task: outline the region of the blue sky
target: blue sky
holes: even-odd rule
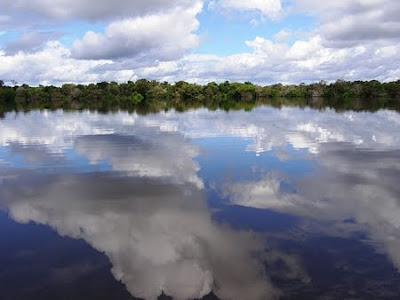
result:
[[[200,25],[197,31],[201,38],[201,42],[198,48],[193,50],[196,53],[206,54],[211,53],[219,55],[229,55],[242,52],[247,52],[250,50],[243,41],[252,40],[259,36],[269,39],[273,39],[276,34],[282,30],[299,33],[311,30],[315,20],[311,16],[303,15],[293,15],[280,19],[272,21],[256,13],[250,14],[245,14],[235,13],[228,15],[214,10],[204,9],[198,16]],[[293,43],[295,39],[291,38],[289,42]]]
[[[12,80],[33,85],[41,84],[86,83],[107,80],[122,82],[131,79],[146,78],[172,82],[180,80],[202,83],[213,81],[252,81],[259,84],[290,83],[343,80],[372,80],[390,81],[399,79],[400,67],[400,2],[396,0],[340,0],[323,3],[316,0],[158,0],[147,1],[131,0],[52,0],[0,0],[0,78],[7,83]]]

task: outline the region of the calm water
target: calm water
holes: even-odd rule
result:
[[[176,299],[238,299],[243,300],[280,299],[400,299],[400,114],[390,111],[372,113],[321,111],[293,108],[277,109],[262,107],[249,112],[212,112],[201,110],[179,113],[171,112],[142,116],[127,113],[53,112],[7,113],[0,123],[0,299],[156,299],[162,293]]]

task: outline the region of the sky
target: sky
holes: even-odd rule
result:
[[[105,81],[124,82],[141,78],[172,82],[182,80],[203,84],[213,81],[249,81],[264,85],[279,83],[293,84],[341,80],[368,80],[393,81],[400,78],[400,0],[337,0],[333,1],[303,0],[129,0],[0,0],[0,79],[10,86],[12,81],[34,85],[42,84],[87,83]]]

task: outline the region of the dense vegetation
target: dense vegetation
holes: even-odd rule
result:
[[[203,106],[212,109],[250,109],[255,105],[263,103],[277,106],[286,105],[309,106],[317,108],[330,107],[337,109],[373,110],[381,108],[388,108],[400,110],[400,81],[384,83],[375,80],[350,82],[339,80],[330,84],[323,81],[311,84],[289,85],[278,84],[267,86],[258,86],[249,82],[241,83],[233,83],[226,81],[218,84],[214,82],[203,85],[194,84],[181,81],[171,84],[164,82],[150,81],[143,78],[135,82],[119,83],[113,82],[103,82],[87,85],[65,84],[60,87],[50,86],[31,87],[25,84],[18,86],[6,86],[0,79],[0,111],[39,109],[84,109],[107,110],[123,109],[133,111],[144,112],[166,110],[173,108],[180,110]]]

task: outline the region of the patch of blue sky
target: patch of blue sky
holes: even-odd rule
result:
[[[6,30],[0,32],[0,49],[4,48],[5,44],[12,41],[17,40],[20,34],[17,31],[13,30]]]
[[[304,176],[316,169],[317,162],[307,157],[308,149],[295,149],[289,144],[282,149],[287,157],[284,161],[277,156],[277,150],[266,151],[258,154],[252,151],[247,151],[247,148],[255,142],[251,138],[229,137],[219,137],[217,138],[203,138],[193,139],[193,143],[202,149],[202,154],[195,159],[200,165],[199,176],[203,179],[206,184],[220,183],[227,179],[232,182],[249,181],[247,180],[257,181],[261,179],[266,175],[272,172],[278,172],[294,178]]]
[[[315,28],[315,19],[311,16],[296,14],[292,14],[277,20],[272,21],[256,13],[248,13],[243,14],[235,13],[228,15],[205,9],[197,16],[200,23],[199,28],[196,33],[200,35],[201,39],[200,46],[193,52],[197,54],[213,54],[222,56],[252,51],[244,42],[253,40],[258,36],[265,39],[274,40],[275,35],[282,30],[284,30],[293,34],[287,39],[287,43],[290,45],[310,32]]]
[[[63,26],[62,26],[58,29],[63,35],[63,36],[60,40],[60,41],[63,45],[67,47],[71,47],[74,41],[78,39],[81,39],[88,31],[92,31],[98,33],[103,33],[106,27],[106,23],[104,22],[89,23],[87,22],[73,22],[67,25]]]

